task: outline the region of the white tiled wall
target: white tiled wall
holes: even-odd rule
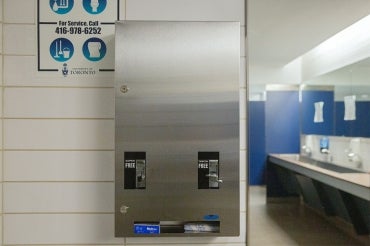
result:
[[[196,21],[239,21],[243,27],[245,23],[244,12],[244,0],[126,0],[126,19],[131,20],[153,20]]]
[[[2,200],[3,192],[3,152],[2,139],[3,139],[2,135],[3,129],[2,125],[3,113],[3,106],[2,108],[3,102],[3,1],[5,0],[0,0],[0,81],[1,79],[0,86],[1,91],[0,94],[0,112],[1,124],[0,133],[1,137],[0,144],[0,193],[1,193],[0,198],[0,202],[2,205],[3,198]],[[2,206],[1,204],[0,215],[0,245],[3,245],[3,229],[2,231],[3,213]]]
[[[114,118],[114,89],[110,88],[33,88],[18,88],[4,88],[4,100],[8,103],[4,105],[4,113],[7,117],[14,118],[24,117],[29,118]]]
[[[107,119],[101,120],[79,119],[4,119],[4,149],[7,150],[89,150],[114,150],[114,121]],[[7,104],[6,100],[3,104]]]
[[[27,181],[70,181],[74,182],[81,181],[85,182],[88,181],[92,182],[95,181],[114,181],[114,151],[52,151],[48,150],[44,151],[18,151],[6,151],[4,154],[4,181],[20,181],[18,182]]]
[[[244,25],[245,0],[121,0],[121,16],[133,20],[237,21],[241,22],[241,79],[240,84],[242,105],[241,110],[241,169],[240,180],[241,198],[240,203],[241,233],[240,237],[197,238],[114,238],[114,106],[113,73],[108,73],[90,78],[75,79],[55,77],[53,73],[37,73],[36,18],[37,0],[0,0],[0,76],[1,80],[0,107],[0,213],[0,245],[145,245],[205,245],[222,246],[229,245],[238,246],[245,245],[246,231],[246,190],[247,178],[246,171],[246,99],[244,95],[246,91]]]
[[[3,26],[3,53],[9,55],[36,55],[36,45],[35,47],[36,39],[36,29],[35,25],[6,24],[6,22]]]
[[[4,9],[4,20],[9,23],[29,23],[33,24],[35,21],[36,5],[36,1],[32,0],[24,1],[26,0],[1,0],[3,1]]]

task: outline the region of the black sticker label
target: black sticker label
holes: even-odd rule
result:
[[[198,152],[198,189],[218,189],[219,187],[219,152]]]
[[[124,155],[124,188],[127,189],[145,189],[146,187],[146,153],[144,152],[125,152]]]

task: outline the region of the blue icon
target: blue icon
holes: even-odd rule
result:
[[[64,62],[68,60],[73,56],[74,50],[73,44],[67,39],[63,38],[60,38],[56,39],[51,43],[49,51],[50,51],[50,54],[54,59],[55,60],[59,62]]]
[[[69,12],[73,7],[74,3],[74,0],[49,0],[49,3],[50,7],[55,13],[60,14],[65,14]]]
[[[106,0],[83,0],[83,6],[86,11],[91,14],[99,14],[105,10],[107,2]]]
[[[107,48],[106,47],[105,43],[101,39],[93,37],[85,41],[82,48],[84,56],[90,61],[97,62],[95,61],[99,61],[105,56]]]

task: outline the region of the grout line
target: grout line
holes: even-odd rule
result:
[[[55,152],[61,152],[66,151],[71,152],[75,151],[76,152],[96,152],[100,151],[111,152],[116,150],[114,149],[8,149],[4,148],[1,150],[6,151],[16,151],[14,152],[21,151],[33,151],[38,152],[36,151],[43,152],[48,152],[46,151]]]
[[[88,243],[75,243],[71,244],[59,243],[37,243],[39,244],[34,243],[31,243],[27,244],[5,244],[2,246],[115,246],[119,245],[122,246],[122,243],[92,243],[94,244]],[[137,244],[132,244],[135,245]],[[121,239],[123,239],[122,237]]]
[[[3,53],[4,56],[12,56],[27,57],[35,57],[38,55],[34,54],[17,54],[7,53]]]
[[[27,57],[37,57],[37,54],[17,54],[7,53],[3,53],[4,56],[12,56]]]
[[[4,22],[4,21],[1,23],[8,25],[22,25],[33,26],[37,26],[37,24],[35,23],[29,23],[23,22],[25,23],[18,22],[20,23],[8,22]]]
[[[68,88],[66,89],[113,89],[116,87],[112,86],[75,86],[58,86],[60,85],[52,86],[38,86],[20,85],[3,85],[4,88],[33,88],[40,89],[38,88],[46,89],[51,88],[64,89]]]
[[[4,120],[5,119],[1,118],[1,137],[2,135],[1,144],[1,236],[1,242],[3,246],[4,244],[4,227],[5,229],[3,217],[4,199],[4,189],[3,185],[4,177],[4,152],[3,148],[4,144]],[[1,58],[2,73],[1,80],[1,91],[2,95],[1,102],[1,116],[3,116],[4,110],[4,89],[5,91],[4,84],[4,53],[3,55],[4,49],[4,26],[2,22],[1,43],[1,49],[2,53]],[[2,19],[4,18],[4,2],[3,0],[1,1]]]
[[[6,215],[108,215],[106,214],[110,215],[116,213],[113,211],[109,212],[7,212],[3,214]]]
[[[127,18],[127,1],[126,0],[122,0],[124,1],[124,15],[125,13],[124,20],[128,19]]]
[[[25,183],[113,183],[116,181],[112,180],[99,180],[101,181],[93,180],[84,181],[78,180],[47,180],[43,181],[38,180],[32,181],[34,180],[26,181],[17,180],[15,181],[3,181],[4,185],[5,183],[9,184],[16,183],[20,184]]]
[[[12,149],[2,148],[1,150],[4,152],[113,152],[116,150],[114,149]]]
[[[67,118],[69,117],[62,118],[54,117],[56,118],[46,117],[35,118],[31,117],[2,117],[3,120],[103,120],[101,121],[108,120],[113,120],[116,118]]]

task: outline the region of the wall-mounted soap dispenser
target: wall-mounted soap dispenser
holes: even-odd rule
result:
[[[329,148],[329,138],[327,137],[322,137],[320,140],[320,152],[325,154],[329,154],[330,153]]]

